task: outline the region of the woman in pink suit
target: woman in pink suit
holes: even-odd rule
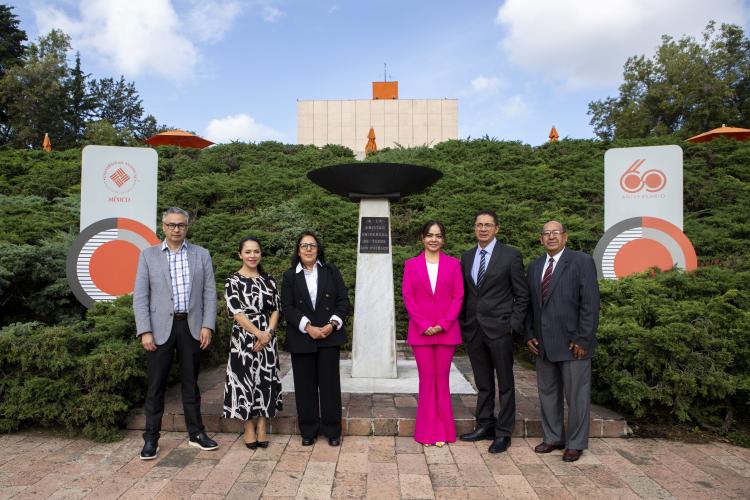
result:
[[[409,316],[409,322],[407,342],[412,346],[419,373],[419,391],[414,440],[427,446],[433,445],[442,446],[447,442],[455,442],[456,436],[449,386],[449,372],[456,345],[461,344],[461,333],[457,319],[461,309],[464,291],[460,260],[442,253],[441,249],[444,243],[445,229],[441,222],[430,220],[422,227],[421,236],[425,251],[405,262],[402,289],[404,304]]]

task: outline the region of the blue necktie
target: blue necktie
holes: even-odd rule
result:
[[[485,275],[486,267],[486,261],[485,257],[487,253],[483,248],[480,252],[480,260],[479,267],[477,275],[476,284],[478,288],[481,284]]]

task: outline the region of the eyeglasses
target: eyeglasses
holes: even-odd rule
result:
[[[552,230],[550,231],[544,231],[540,233],[542,237],[547,238],[549,238],[553,236],[555,237],[559,237],[560,235],[564,233],[564,231],[558,230]]]
[[[485,229],[491,229],[493,228],[497,225],[493,223],[477,223],[473,226],[478,230]]]
[[[315,243],[300,243],[299,246],[300,249],[309,250],[311,250],[316,248],[319,246]]]
[[[164,226],[168,228],[168,229],[172,231],[179,230],[181,231],[186,229],[187,228],[187,224],[183,223],[164,223]]]

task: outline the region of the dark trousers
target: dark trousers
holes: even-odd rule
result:
[[[303,438],[314,438],[321,434],[329,438],[337,438],[341,436],[342,430],[341,424],[342,412],[339,367],[339,360],[340,350],[339,346],[320,347],[316,353],[292,353],[291,355],[299,429]]]
[[[479,327],[474,337],[468,344],[468,352],[478,392],[475,417],[478,426],[485,428],[494,428],[496,437],[511,437],[515,422],[515,391],[513,369],[513,339],[511,334],[495,339],[489,339]],[[495,404],[495,375],[497,375],[500,408],[496,418],[494,414]]]
[[[164,405],[165,391],[175,349],[178,358],[184,416],[189,435],[193,437],[204,430],[200,410],[200,393],[197,382],[200,369],[200,343],[192,337],[187,320],[174,320],[168,341],[158,346],[155,351],[147,353],[148,365],[148,388],[145,405],[146,429],[143,435],[145,440],[159,439]]]

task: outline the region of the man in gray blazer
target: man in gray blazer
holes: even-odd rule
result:
[[[148,365],[148,388],[145,405],[146,429],[143,435],[145,443],[140,455],[143,460],[155,459],[157,455],[166,386],[174,351],[178,354],[183,407],[190,445],[206,450],[215,450],[219,445],[205,433],[200,411],[200,394],[197,382],[200,369],[201,350],[210,344],[216,317],[216,294],[213,267],[209,252],[202,247],[187,243],[186,238],[189,216],[187,212],[179,208],[171,207],[163,213],[162,222],[165,238],[162,243],[145,249],[140,253],[133,296],[137,335],[147,353]]]
[[[527,322],[526,338],[528,347],[535,356],[544,440],[534,448],[537,453],[545,453],[564,448],[563,461],[575,462],[588,446],[591,375],[591,360],[596,344],[596,331],[598,326],[600,302],[596,267],[591,255],[565,248],[567,234],[563,224],[551,220],[542,227],[540,240],[547,254],[532,262],[527,270],[531,301]],[[568,407],[567,433],[564,428],[563,395]]]

